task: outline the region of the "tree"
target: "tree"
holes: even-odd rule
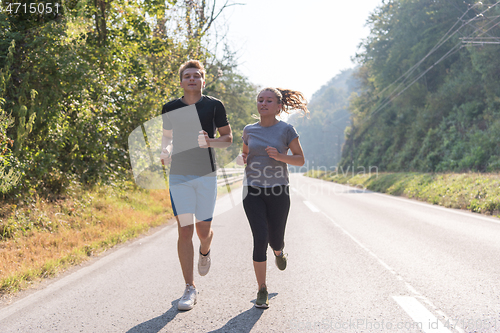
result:
[[[83,0],[65,2],[57,16],[28,16],[0,13],[0,55],[6,55],[13,41],[12,61],[7,57],[0,58],[0,68],[8,67],[11,78],[6,84],[4,110],[14,118],[14,125],[7,130],[7,136],[14,141],[13,156],[19,160],[19,169],[23,178],[13,193],[21,193],[33,188],[42,193],[62,193],[70,180],[75,179],[90,185],[112,180],[130,171],[127,147],[127,137],[132,130],[145,121],[159,115],[162,103],[179,93],[177,70],[182,63],[193,56],[205,62],[214,57],[207,51],[207,33],[220,12],[230,4],[226,4],[215,11],[215,1],[167,1],[147,0],[139,3],[122,0]]]
[[[353,164],[364,166],[375,165],[384,170],[449,171],[477,170],[482,171],[498,169],[498,159],[499,147],[488,138],[498,138],[498,109],[499,83],[497,71],[500,60],[492,54],[498,54],[498,44],[472,44],[477,40],[484,40],[482,36],[500,40],[500,30],[498,24],[499,6],[478,3],[468,6],[460,1],[408,0],[385,1],[370,17],[368,23],[371,29],[370,35],[362,44],[362,51],[355,56],[360,65],[357,75],[362,83],[362,90],[352,101],[350,106],[351,122],[343,152],[341,165],[345,167]]]

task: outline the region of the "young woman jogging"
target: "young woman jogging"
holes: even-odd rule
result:
[[[257,107],[260,117],[260,121],[246,126],[243,132],[243,144],[242,153],[239,157],[239,164],[246,164],[245,173],[243,205],[252,231],[254,241],[253,258],[253,263],[258,286],[257,298],[255,306],[261,308],[267,308],[269,304],[266,282],[266,254],[269,243],[274,252],[276,265],[281,270],[285,270],[287,263],[287,255],[283,252],[285,228],[290,205],[287,164],[302,166],[304,162],[304,157],[297,133],[293,126],[275,118],[282,112],[289,113],[290,110],[301,110],[304,114],[308,113],[306,100],[301,92],[277,88],[264,88],[257,97]],[[288,155],[289,149],[292,154]]]

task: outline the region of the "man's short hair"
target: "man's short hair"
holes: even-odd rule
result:
[[[182,81],[183,72],[187,69],[190,68],[194,68],[199,69],[200,72],[203,79],[205,79],[205,73],[206,73],[205,69],[203,65],[200,61],[196,60],[190,60],[181,65],[179,72],[180,81]]]

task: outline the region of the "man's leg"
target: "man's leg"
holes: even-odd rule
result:
[[[197,234],[200,240],[200,249],[201,253],[205,255],[209,252],[211,245],[211,244],[213,237],[213,230],[211,227],[211,221],[201,221],[197,220],[196,227]]]
[[[179,236],[178,241],[178,255],[181,266],[182,271],[186,284],[190,285],[195,286],[194,282],[193,271],[194,250],[193,245],[192,238],[194,231],[193,218],[193,214],[181,214],[176,217],[178,224],[178,232]]]
[[[196,179],[196,226],[197,234],[200,240],[200,252],[204,255],[208,254],[213,237],[213,230],[211,227],[217,193],[217,180],[215,175],[210,175]]]
[[[211,265],[211,260],[210,249],[213,236],[213,231],[211,228],[211,221],[203,221],[197,220],[196,227],[197,233],[200,240],[199,256],[198,263],[198,272],[201,276],[205,276],[209,272]]]
[[[178,303],[178,310],[191,310],[196,303],[197,299],[197,292],[195,288],[193,272],[194,256],[194,251],[192,239],[194,231],[193,218],[193,207],[195,203],[195,191],[189,180],[190,176],[170,175],[169,177],[172,208],[178,224],[178,255],[186,285],[184,293]]]

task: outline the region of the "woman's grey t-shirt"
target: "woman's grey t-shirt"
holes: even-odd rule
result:
[[[271,187],[281,185],[288,185],[289,182],[287,164],[269,157],[265,149],[269,146],[277,149],[279,153],[287,154],[292,140],[298,137],[298,133],[293,126],[282,121],[277,122],[274,126],[264,127],[257,123],[251,124],[244,127],[242,139],[244,143],[248,146],[249,150],[247,158],[247,165],[245,170],[244,186]]]

